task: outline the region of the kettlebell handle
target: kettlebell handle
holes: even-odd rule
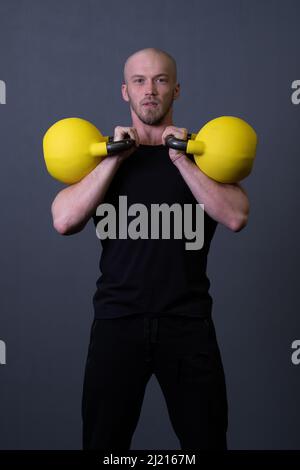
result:
[[[107,148],[107,155],[113,156],[121,152],[129,149],[133,147],[136,142],[132,139],[125,139],[117,141],[114,141],[112,136],[109,136],[106,144]],[[184,140],[176,138],[172,135],[167,136],[166,140],[165,140],[167,147],[178,150],[186,152],[187,148],[188,140],[194,140],[195,134],[189,133],[187,135],[187,140]]]
[[[197,134],[192,133],[188,133],[187,136],[187,140],[180,139],[176,138],[172,135],[167,136],[165,141],[168,147],[176,150],[185,152],[187,154],[195,154],[200,155],[203,153],[204,149],[205,146],[203,142],[195,140],[197,135]]]
[[[136,142],[132,139],[125,139],[118,141],[114,141],[112,136],[108,136],[107,151],[108,155],[115,155],[123,151],[130,149]],[[188,140],[194,139],[195,134],[189,133],[187,135],[187,140],[178,139],[171,135],[167,136],[166,143],[167,147],[183,151],[185,152],[187,148]]]
[[[107,149],[107,154],[110,155],[115,155],[121,152],[129,149],[133,147],[135,143],[136,142],[132,139],[126,139],[118,141],[114,141],[111,139],[114,139],[110,136],[106,145]]]
[[[186,152],[188,141],[189,140],[191,140],[192,136],[192,134],[190,133],[188,134],[187,135],[187,140],[180,139],[176,138],[172,135],[168,135],[165,140],[166,144],[169,148]]]

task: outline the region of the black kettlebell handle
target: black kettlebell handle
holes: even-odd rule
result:
[[[135,145],[135,140],[131,139],[126,139],[118,141],[114,141],[112,136],[110,136],[107,143],[107,149],[108,155],[115,155],[131,148]],[[165,140],[166,146],[173,149],[182,151],[186,152],[188,140],[190,140],[193,134],[189,133],[187,135],[187,140],[184,140],[176,138],[172,135],[167,136]]]
[[[108,155],[116,155],[121,152],[122,152],[131,148],[135,145],[135,140],[131,139],[126,139],[118,141],[113,141],[113,137],[109,137],[109,139],[106,145],[107,149]]]
[[[186,152],[188,141],[189,140],[192,138],[192,134],[188,132],[187,136],[187,140],[180,139],[176,138],[172,135],[167,136],[165,140],[167,146],[170,148],[181,151]]]

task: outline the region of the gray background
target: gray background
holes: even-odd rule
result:
[[[81,447],[81,428],[80,405],[83,374],[93,313],[91,299],[95,289],[101,246],[90,221],[84,231],[71,237],[59,236],[53,228],[50,213],[51,202],[63,185],[52,179],[45,170],[42,151],[42,135],[52,123],[64,117],[79,116],[94,122],[104,134],[111,134],[114,126],[131,124],[127,104],[121,98],[120,90],[123,62],[133,51],[150,46],[165,49],[177,59],[182,95],[175,105],[175,124],[197,132],[209,119],[225,114],[241,116],[256,128],[260,139],[254,171],[244,184],[251,200],[251,212],[248,225],[241,233],[234,233],[219,225],[212,244],[208,270],[214,302],[213,313],[226,373],[230,408],[229,445],[231,449],[299,449],[300,391],[300,368],[291,363],[291,342],[300,338],[298,277],[299,211],[299,133],[300,107],[291,103],[291,82],[299,78],[299,27],[300,3],[296,1],[153,0],[149,2],[136,1],[57,0],[45,1],[0,0],[0,78],[7,84],[7,104],[0,106],[1,200],[1,297],[0,338],[7,344],[7,365],[0,365],[0,449],[76,449]],[[147,389],[140,420],[132,442],[132,449],[179,449],[179,443],[170,423],[165,402],[156,380],[153,376]]]

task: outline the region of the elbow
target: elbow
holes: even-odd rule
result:
[[[233,214],[229,227],[233,232],[239,232],[244,228],[245,228],[248,222],[250,207],[248,198],[245,192],[241,187],[240,189],[242,190],[244,199],[243,203],[240,208],[241,209],[237,211]]]
[[[57,198],[56,197],[52,203],[51,207],[51,211],[52,219],[54,229],[60,234],[63,235],[66,233],[66,226],[65,222],[63,222],[61,215],[59,217],[59,215],[57,207],[57,201],[56,203]]]
[[[81,223],[71,223],[70,220],[62,217],[61,218],[57,218],[53,217],[53,226],[56,231],[61,235],[62,235],[66,236],[75,234],[81,231],[85,227],[86,223],[86,221],[82,221]]]
[[[62,214],[57,214],[53,206],[52,207],[52,212],[53,226],[56,231],[61,235],[66,235],[70,234],[70,229],[69,224],[66,218],[67,217],[63,217]]]
[[[229,225],[230,230],[231,230],[234,232],[239,232],[244,228],[245,228],[248,222],[248,215],[244,215],[237,218],[237,217],[233,219]]]
[[[62,220],[57,219],[59,220],[54,219],[53,222],[53,226],[56,231],[61,235],[69,235],[70,233],[69,227],[68,226],[66,222]]]
[[[61,235],[68,235],[72,233],[72,227],[70,227],[70,218],[69,214],[63,213],[60,209],[55,200],[54,200],[51,207],[51,211],[54,229]]]

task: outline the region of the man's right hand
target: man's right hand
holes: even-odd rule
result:
[[[139,138],[137,131],[134,127],[128,127],[116,126],[114,130],[114,141],[117,141],[122,140],[128,138],[132,139],[135,141],[135,145],[131,148],[119,154],[108,158],[115,158],[118,160],[117,161],[121,162],[129,157],[132,153],[136,151],[137,147],[140,145]]]

